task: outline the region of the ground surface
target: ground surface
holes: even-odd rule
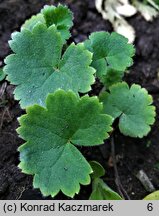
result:
[[[134,65],[125,78],[128,83],[138,83],[144,87],[152,94],[157,110],[156,122],[152,129],[151,133],[145,138],[141,140],[125,137],[116,131],[114,136],[115,140],[117,163],[120,178],[122,183],[131,199],[141,199],[148,193],[136,177],[136,173],[141,169],[144,170],[154,185],[156,189],[159,189],[159,168],[157,168],[159,161],[159,82],[157,78],[157,74],[159,69],[159,18],[155,19],[152,23],[147,23],[139,14],[129,19],[129,21],[136,30],[137,35],[135,43],[136,49],[136,56],[134,60]],[[14,88],[8,82],[4,81],[0,83],[0,199],[44,199],[38,190],[32,190],[32,177],[21,173],[17,166],[19,162],[19,155],[16,148],[23,142],[17,135],[15,130],[18,125],[16,118],[24,112],[19,107],[18,103],[14,101],[12,92]],[[48,0],[0,0],[0,65],[3,65],[3,60],[10,52],[7,41],[10,39],[10,35],[14,30],[18,30],[23,22],[33,14],[39,11],[43,5],[48,4],[55,3],[55,1]],[[73,11],[75,16],[74,20],[75,24],[72,30],[73,36],[71,40],[77,42],[85,40],[90,33],[98,30],[112,31],[111,24],[103,20],[100,14],[97,13],[93,0],[75,1],[71,0],[59,1],[67,3]],[[117,191],[117,188],[114,179],[114,168],[111,166],[110,147],[109,141],[101,147],[86,148],[81,149],[89,161],[91,159],[100,161],[106,169],[106,175],[105,180],[107,184]],[[88,199],[91,190],[90,186],[86,187],[82,187],[80,195],[76,196],[75,199]],[[56,199],[68,199],[60,194]],[[99,90],[94,87],[94,92]]]

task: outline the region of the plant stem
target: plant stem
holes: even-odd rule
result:
[[[127,199],[130,200],[130,198],[126,191],[121,183],[117,167],[115,152],[114,138],[112,135],[111,140],[111,152],[113,163],[114,170],[115,176],[115,182],[118,189],[119,193],[123,199]]]

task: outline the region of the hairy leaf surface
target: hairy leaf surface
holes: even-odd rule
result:
[[[73,15],[71,11],[69,10],[67,6],[64,6],[59,4],[58,7],[46,5],[41,11],[42,12],[38,14],[33,16],[28,20],[26,21],[22,27],[22,28],[26,28],[32,31],[34,27],[37,23],[42,23],[49,27],[53,25],[55,25],[57,29],[61,34],[63,42],[65,42],[65,40],[69,39],[70,35],[69,29],[71,28],[73,24],[72,19],[73,21]]]
[[[22,116],[19,120],[20,124],[20,128],[17,130],[20,136],[27,142],[19,148],[20,154],[20,160],[21,162],[19,166],[22,170],[25,173],[34,175],[34,181],[33,183],[35,188],[39,188],[44,195],[50,195],[54,197],[60,190],[68,196],[73,197],[80,189],[80,184],[86,185],[90,183],[90,178],[89,174],[92,173],[92,168],[75,146],[75,145],[84,146],[92,146],[102,144],[104,139],[109,137],[108,133],[111,129],[112,117],[102,113],[103,106],[96,97],[83,96],[80,100],[72,91],[64,92],[63,90],[59,90],[48,96],[46,102],[46,108],[36,105],[30,107],[26,109],[27,114]]]
[[[155,116],[155,107],[151,105],[153,101],[152,102],[152,97],[147,93],[146,89],[142,88],[138,85],[134,84],[129,88],[129,86],[124,82],[113,85],[110,89],[110,93],[106,92],[105,92],[100,95],[100,99],[104,104],[104,111],[105,113],[111,115],[115,120],[118,116],[119,118],[119,128],[121,132],[125,135],[127,135],[133,137],[139,137],[141,138],[146,135],[150,130],[150,125],[154,124]]]
[[[7,57],[5,61],[6,65],[4,70],[7,75],[7,80],[13,84],[17,86],[14,92],[15,95],[15,99],[20,100],[20,104],[22,108],[24,108],[30,105],[37,104],[44,105],[47,94],[51,93],[60,88],[66,90],[72,90],[78,94],[78,92],[85,93],[91,90],[91,86],[94,82],[94,76],[95,70],[90,66],[92,59],[92,54],[85,49],[84,45],[80,44],[76,45],[72,44],[68,47],[61,58],[62,48],[62,42],[61,38],[60,33],[58,33],[55,26],[52,26],[48,28],[43,24],[39,23],[33,29],[31,33],[28,29],[23,29],[22,32],[17,32],[12,35],[12,41],[10,41],[10,46],[14,53]]]
[[[98,76],[101,80],[101,81],[105,80],[104,84],[110,84],[109,81],[114,74],[115,79],[114,77],[113,83],[115,83],[119,81],[119,77],[120,77],[120,81],[123,75],[125,70],[132,65],[133,61],[132,58],[134,54],[134,49],[133,45],[129,44],[128,45],[128,40],[126,38],[119,34],[114,32],[110,34],[107,32],[97,32],[91,34],[88,40],[85,41],[85,45],[87,49],[91,51],[93,54],[93,61],[92,65],[97,71],[96,70],[97,78]],[[113,70],[113,74],[111,73]]]

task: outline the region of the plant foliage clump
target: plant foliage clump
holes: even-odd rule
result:
[[[16,86],[14,91],[15,99],[20,101],[21,108],[26,109],[26,114],[19,118],[20,127],[17,130],[20,137],[27,142],[19,147],[20,157],[20,162],[19,166],[24,173],[34,175],[33,184],[35,188],[40,188],[42,194],[46,196],[50,195],[53,197],[61,191],[66,195],[72,197],[80,191],[80,184],[85,185],[90,184],[92,176],[93,189],[90,199],[122,199],[119,195],[108,187],[101,178],[105,173],[104,169],[97,162],[89,163],[77,148],[80,146],[93,146],[103,144],[105,139],[108,139],[113,127],[113,121],[119,117],[119,127],[121,132],[126,135],[134,137],[144,137],[150,130],[150,126],[154,123],[155,115],[155,108],[152,104],[152,98],[147,91],[138,85],[134,84],[129,88],[128,84],[121,81],[125,71],[131,66],[133,62],[132,58],[135,52],[133,45],[128,43],[127,39],[116,33],[98,32],[94,33],[83,43],[67,45],[67,40],[70,36],[70,29],[73,23],[73,19],[72,12],[65,6],[60,5],[56,7],[52,6],[45,6],[40,13],[32,17],[23,24],[20,31],[12,34],[12,40],[8,42],[13,53],[5,59],[6,66],[4,67],[2,76]],[[88,93],[91,89],[97,77],[107,90],[99,94],[99,98],[96,96],[89,97]]]

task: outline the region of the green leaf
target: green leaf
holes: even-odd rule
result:
[[[92,176],[91,174],[92,179],[99,178],[105,175],[105,170],[101,164],[96,161],[90,161],[90,165],[91,165],[93,171]]]
[[[148,195],[143,199],[145,200],[159,200],[159,190],[157,191],[156,191]]]
[[[153,101],[152,102],[152,97],[147,93],[146,89],[142,88],[138,85],[134,84],[129,88],[129,86],[124,82],[113,85],[110,89],[109,88],[110,92],[111,93],[105,92],[100,95],[100,99],[104,104],[104,111],[105,113],[111,115],[115,120],[118,116],[119,118],[119,128],[121,132],[125,135],[127,135],[133,137],[137,137],[141,138],[146,135],[150,130],[150,125],[154,124],[155,118],[155,107],[151,105]]]
[[[1,69],[0,67],[0,81],[4,80],[6,75],[5,74],[2,67]]]
[[[118,194],[111,189],[111,188],[106,185],[102,179],[98,178],[96,178],[93,182],[93,189],[91,194],[89,200],[122,200],[122,199],[119,194]]]
[[[57,29],[61,34],[63,42],[65,42],[65,40],[69,39],[70,35],[69,29],[71,28],[73,24],[72,19],[73,21],[73,15],[71,11],[69,10],[67,6],[64,6],[59,4],[58,7],[52,6],[47,6],[49,5],[44,6],[44,7],[39,14],[33,16],[23,24],[22,29],[25,28],[31,31],[32,31],[36,24],[40,23],[45,24],[48,28],[53,25],[55,25]]]
[[[114,32],[110,34],[107,32],[95,32],[97,33],[92,33],[89,38],[89,40],[86,40],[84,44],[87,49],[93,53],[93,61],[92,65],[96,70],[96,74],[104,83],[108,87],[112,84],[117,83],[115,82],[121,81],[122,76],[124,75],[124,71],[129,67],[131,66],[133,62],[132,58],[134,54],[134,49],[133,45],[129,44],[128,45],[128,40],[123,36],[119,34]],[[111,77],[114,76],[114,78]]]
[[[10,55],[5,59],[5,63],[7,64],[4,68],[4,72],[8,75],[7,78],[8,81],[17,86],[14,92],[15,96],[15,99],[20,100],[20,104],[22,108],[32,105],[36,103],[41,105],[45,105],[45,100],[48,93],[51,93],[60,88],[66,90],[72,90],[78,94],[78,92],[85,93],[91,90],[91,86],[94,82],[94,76],[95,70],[90,66],[92,59],[92,55],[89,51],[85,50],[84,45],[80,44],[76,45],[72,44],[68,47],[61,58],[62,48],[62,43],[60,35],[57,31],[56,27],[52,26],[48,28],[44,24],[39,23],[34,27],[32,32],[24,28],[21,33],[17,32],[12,35],[12,41],[9,42],[11,48],[15,54]]]
[[[121,81],[123,77],[124,73],[120,71],[112,70],[114,69],[109,68],[107,71],[106,75],[103,75],[101,78],[102,83],[108,88],[114,84],[115,84]]]
[[[132,57],[134,54],[134,49],[133,45],[129,44],[127,38],[119,34],[114,32],[110,34],[107,32],[95,32],[90,35],[89,39],[85,43],[86,48],[93,52],[93,58],[94,62],[100,59],[102,59],[106,61],[105,67],[110,67],[115,70],[120,71],[124,71],[127,67],[131,66],[133,62]]]
[[[31,31],[33,31],[33,29],[36,25],[40,23],[45,24],[46,24],[45,18],[44,18],[43,14],[40,13],[36,15],[33,15],[30,19],[26,20],[24,24],[22,25],[21,30],[22,32],[23,29],[27,29]]]
[[[96,161],[91,161],[90,164],[92,168],[93,172],[91,175],[92,180],[93,178],[92,185],[92,192],[89,199],[92,200],[121,200],[122,198],[115,192],[108,187],[100,177],[104,176],[105,174],[105,170],[101,164]]]
[[[155,2],[158,6],[159,4],[159,0],[155,0]]]
[[[112,130],[111,125],[112,121],[111,117],[102,113],[102,104],[98,101],[97,97],[93,97],[85,96],[80,99],[72,91],[66,92],[59,90],[48,96],[46,102],[46,108],[36,105],[30,107],[26,109],[27,114],[22,116],[19,120],[21,126],[17,131],[26,142],[26,143],[19,148],[20,154],[20,160],[21,162],[19,166],[22,170],[25,173],[34,175],[34,180],[33,184],[35,188],[40,188],[42,194],[46,196],[50,195],[53,197],[61,190],[66,195],[72,197],[80,191],[80,184],[86,185],[90,183],[90,174],[92,173],[92,169],[89,164],[74,145],[85,146],[92,146],[101,144],[105,138],[109,137],[108,133]]]
[[[68,39],[70,36],[69,28],[70,29],[72,27],[73,23],[72,21],[73,17],[72,12],[67,8],[69,7],[65,6],[59,4],[59,6],[58,7],[50,6],[45,6],[42,12],[46,21],[46,24],[48,27],[52,25],[53,23],[56,26],[58,31],[60,32],[63,39],[64,40]]]

